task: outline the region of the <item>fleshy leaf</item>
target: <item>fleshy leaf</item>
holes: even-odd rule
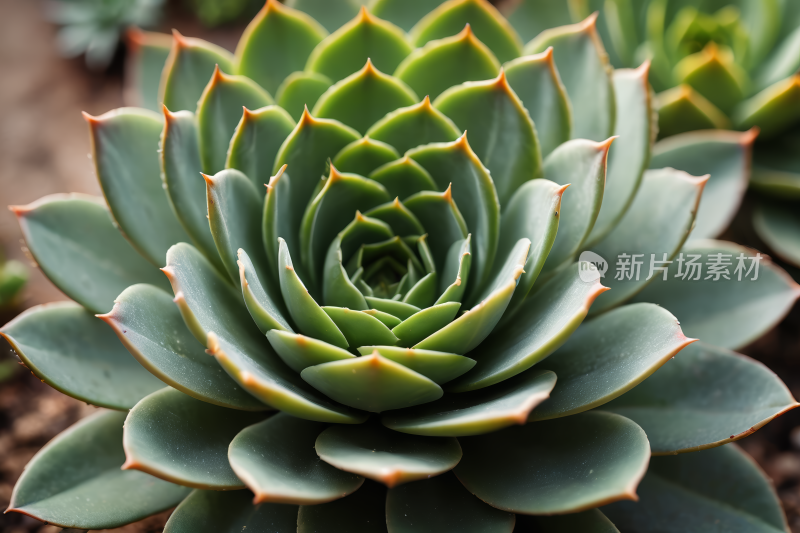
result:
[[[227,151],[227,157],[225,167],[239,170],[252,180],[261,193],[263,186],[269,183],[276,155],[281,145],[295,127],[295,122],[285,110],[278,106],[268,106],[251,112],[246,106],[242,116],[236,128]],[[277,2],[271,0],[269,5]]]
[[[228,444],[244,428],[264,419],[264,414],[229,409],[195,399],[179,391],[167,387],[144,398],[129,412],[125,422],[123,441],[126,457],[126,461],[122,468],[139,470],[174,483],[199,489],[227,490],[245,488],[232,470],[227,457]]]
[[[466,294],[469,299],[486,280],[490,272],[489,268],[495,258],[500,224],[500,209],[496,190],[488,171],[473,152],[464,133],[457,141],[450,143],[435,143],[410,150],[407,155],[416,161],[430,173],[440,190],[445,190],[452,185],[452,196],[458,206],[473,237],[472,246],[472,265],[474,280]]]
[[[339,470],[320,460],[314,450],[314,443],[317,437],[325,428],[324,424],[297,419],[280,413],[267,420],[244,429],[232,441],[228,452],[230,463],[236,473],[255,494],[255,503],[267,502],[289,504],[318,504],[342,498],[359,488],[365,480],[360,476]]]
[[[401,107],[413,105],[418,101],[417,95],[403,82],[376,69],[368,58],[365,66],[361,69],[331,86],[317,101],[312,112],[315,116],[338,120],[362,133],[366,133],[370,126],[389,112]]]
[[[407,348],[415,344],[434,333],[451,322],[455,318],[456,314],[461,306],[460,302],[448,302],[428,307],[410,317],[391,330],[399,340],[398,345]]]
[[[446,0],[377,0],[370,3],[370,11],[376,16],[391,22],[407,32],[435,6],[444,2]]]
[[[652,304],[633,304],[616,309],[584,324],[564,344],[540,365],[554,372],[558,377],[558,385],[551,395],[550,399],[533,411],[529,420],[544,420],[572,415],[598,407],[634,388],[694,340],[684,336],[675,318],[667,311]]]
[[[308,57],[317,44],[327,36],[327,31],[308,15],[294,9],[286,7],[280,2],[275,0],[268,0],[265,5],[250,23],[242,35],[236,50],[237,74],[249,77],[273,95],[285,78],[296,71],[302,71]]]
[[[442,389],[431,380],[401,365],[381,356],[376,351],[372,354],[345,360],[330,362],[307,368],[300,373],[303,379],[328,396],[341,403],[370,412],[378,412],[421,404],[435,400],[442,396]]]
[[[414,314],[421,311],[418,307],[402,302],[380,298],[370,297],[364,297],[372,309],[384,312],[396,317],[401,320],[405,320]]]
[[[657,457],[652,459],[647,473],[638,489],[639,501],[635,503],[621,502],[603,508],[603,512],[623,531],[635,531],[645,533],[655,533],[655,527],[675,529],[687,533],[702,533],[715,530],[736,533],[782,533],[788,530],[780,503],[770,482],[752,459],[733,444],[720,448],[670,457]]]
[[[553,59],[553,47],[548,47],[545,51],[538,54],[524,56],[504,64],[504,69],[507,81],[526,109],[538,132],[542,132],[543,136],[539,140],[542,157],[547,157],[556,147],[570,139],[572,119],[571,105]]]
[[[72,302],[59,302],[32,307],[5,325],[0,332],[26,367],[39,379],[63,393],[91,404],[121,410],[129,409],[145,396],[163,387],[163,383],[146,372],[115,337],[114,332],[82,307]]]
[[[322,531],[326,533],[386,533],[386,517],[385,513],[386,487],[370,480],[366,480],[360,490],[345,498],[326,504],[301,506],[298,514],[297,525],[297,533],[316,533]]]
[[[536,131],[534,125],[523,104],[509,85],[503,69],[496,79],[480,82],[468,82],[445,91],[434,101],[434,106],[453,120],[461,130],[470,132],[470,143],[481,162],[490,170],[501,205],[505,205],[516,190],[527,181],[540,177],[542,173],[542,158]],[[477,0],[462,0],[473,4]]]
[[[792,307],[800,295],[800,287],[782,270],[762,255],[759,260],[754,251],[728,242],[708,240],[693,240],[687,244],[669,266],[666,282],[659,276],[635,297],[636,301],[653,302],[669,310],[678,318],[686,335],[725,348],[736,349],[755,340],[778,323]],[[758,278],[754,281],[755,265],[759,265]]]
[[[754,96],[740,103],[733,112],[734,123],[738,128],[759,127],[763,133],[763,138],[774,138],[796,122],[800,112],[800,75],[795,75],[784,80],[777,82]]]
[[[301,71],[293,73],[286,78],[277,90],[275,98],[279,106],[286,110],[294,120],[300,120],[306,107],[313,107],[318,99],[333,83],[328,77],[317,73]]]
[[[296,527],[298,507],[289,505],[265,503],[254,505],[252,501],[252,494],[248,491],[210,491],[194,490],[172,513],[164,529],[164,533],[240,533],[244,531],[259,531],[260,527],[267,531],[291,531]]]
[[[526,300],[514,318],[496,331],[471,356],[479,362],[472,370],[449,385],[448,390],[462,392],[486,387],[523,372],[552,353],[565,342],[585,318],[592,303],[599,294],[607,290],[598,280],[591,282],[583,282],[578,275],[579,265],[575,263],[557,274],[532,296]]]
[[[453,199],[452,187],[448,186],[447,190],[443,193],[428,191],[423,191],[413,195],[405,200],[404,204],[420,222],[427,232],[434,261],[438,269],[443,269],[448,251],[453,244],[466,238],[468,234],[467,224]]]
[[[505,2],[500,5],[501,12],[508,20],[525,41],[532,39],[547,29],[569,24],[573,21],[570,12],[572,5],[568,2],[552,2],[548,0],[524,0],[520,2]]]
[[[329,427],[318,436],[315,445],[316,452],[322,460],[341,470],[354,473],[384,484],[390,488],[402,484],[439,475],[452,469],[461,459],[461,449],[456,438],[437,439],[399,434],[378,425],[345,426],[338,425]]]
[[[264,206],[262,221],[262,234],[263,244],[268,260],[268,273],[276,282],[279,277],[278,257],[279,251],[279,238],[288,239],[287,246],[299,255],[298,238],[296,231],[291,225],[292,221],[289,214],[291,206],[287,205],[292,197],[292,182],[290,177],[286,172],[287,165],[283,165],[270,180],[266,187],[267,191]]]
[[[259,330],[264,333],[274,329],[286,331],[293,331],[285,316],[286,312],[279,292],[273,287],[271,291],[274,297],[267,292],[258,275],[251,259],[243,249],[238,249],[239,280],[245,305]],[[269,284],[269,279],[264,280]]]
[[[128,288],[119,295],[111,312],[99,317],[109,324],[130,353],[152,374],[168,385],[199,400],[224,407],[254,411],[268,408],[237,385],[212,358],[205,353],[204,346],[195,339],[185,325],[178,309],[169,294],[147,284],[138,284]],[[123,372],[111,372],[111,376],[124,375],[126,381],[131,380],[136,374],[128,370]]]
[[[419,95],[427,95],[434,100],[446,89],[464,82],[490,79],[495,77],[500,69],[500,64],[489,48],[476,38],[468,24],[461,32],[454,36],[432,41],[410,53],[397,68],[394,75],[406,83]]]
[[[800,266],[800,217],[795,206],[787,203],[773,202],[762,202],[756,207],[753,217],[753,226],[760,238],[782,259],[796,266]]]
[[[128,49],[125,95],[126,101],[131,100],[130,105],[141,107],[154,111],[159,111],[160,103],[158,92],[161,75],[172,45],[172,35],[146,31],[132,26],[125,34],[125,43]]]
[[[252,321],[236,290],[223,279],[197,251],[187,244],[173,246],[168,255],[168,266],[164,269],[173,285],[177,303],[184,321],[195,336],[205,344],[230,376],[255,397],[269,405],[298,417],[342,423],[359,423],[365,417],[342,406],[332,403],[309,387],[284,364]]]
[[[650,455],[648,442],[643,430],[631,421],[621,416],[599,410],[555,420],[533,423],[484,435],[460,439],[465,456],[454,471],[469,491],[496,508],[528,514],[558,514],[582,511],[623,499],[636,499],[635,489],[646,470]]]
[[[616,100],[616,115],[614,135],[618,137],[609,151],[606,186],[600,211],[589,238],[589,242],[595,242],[610,232],[620,221],[632,203],[639,188],[645,170],[648,166],[657,126],[653,123],[654,119],[650,87],[648,83],[649,63],[647,62],[635,70],[627,69],[616,70],[613,74],[614,92]]]
[[[267,333],[267,337],[276,352],[286,364],[298,373],[310,366],[355,357],[351,352],[314,338],[279,330],[272,330]]]
[[[596,23],[597,14],[593,14],[581,23],[545,30],[525,46],[525,54],[541,53],[552,45],[554,59],[572,105],[572,137],[597,141],[601,141],[609,137],[614,130],[615,112],[615,102],[614,89],[607,55],[597,32]]]
[[[349,22],[338,29],[319,44],[309,56],[305,70],[325,75],[335,82],[347,77],[360,69],[369,58],[381,72],[393,72],[405,57],[411,53],[412,48],[399,28],[370,14],[366,7],[361,7],[360,12]]]
[[[385,324],[376,318],[362,312],[345,308],[328,306],[321,309],[331,318],[348,341],[349,345],[355,348],[366,345],[382,344],[393,345],[399,340]]]
[[[514,528],[515,516],[492,507],[473,496],[452,474],[445,474],[434,478],[393,488],[388,493],[386,504],[386,520],[392,533],[436,533],[449,530],[456,530],[463,533],[511,533]]]
[[[342,172],[358,174],[364,176],[369,176],[371,172],[379,167],[395,160],[399,157],[399,153],[390,145],[381,141],[366,136],[361,139],[353,142],[345,147],[333,158],[332,163],[336,168]]]
[[[671,137],[656,144],[650,164],[650,168],[672,167],[696,176],[711,175],[705,187],[695,225],[691,235],[692,239],[715,238],[727,228],[738,209],[746,190],[750,172],[752,147],[757,133],[757,129],[742,133],[736,132],[692,132]]]
[[[464,239],[452,244],[446,258],[440,279],[440,285],[441,295],[435,303],[436,305],[448,302],[461,302],[463,297],[471,268],[471,234]]]
[[[104,195],[117,224],[138,251],[157,266],[164,266],[166,250],[174,243],[187,241],[188,237],[171,209],[162,185],[157,151],[163,124],[160,116],[148,111],[134,108],[121,108],[95,118],[84,114],[89,125],[93,156],[97,176]]]
[[[594,315],[624,302],[640,291],[656,277],[663,277],[668,262],[680,250],[692,230],[703,190],[708,181],[708,176],[694,177],[671,167],[658,170],[649,170],[645,175],[640,188],[629,209],[615,228],[598,243],[590,249],[612,263],[615,269],[615,276],[608,272],[603,277],[605,285],[612,289],[608,294],[600,296],[592,311]]]
[[[416,216],[395,196],[395,200],[390,203],[383,204],[367,211],[366,216],[385,222],[392,229],[395,234],[404,236],[417,235],[421,235],[425,233],[425,228]],[[414,165],[413,160],[405,159],[410,162],[409,166]]]
[[[742,67],[736,63],[730,50],[720,49],[712,39],[702,50],[698,52],[685,57],[676,64],[673,70],[673,77],[676,82],[689,85],[724,113],[730,113],[733,107],[743,99],[749,88],[749,81],[746,73]]]
[[[615,137],[601,143],[580,139],[576,139],[563,144],[550,154],[544,164],[544,178],[561,185],[570,185],[569,189],[563,193],[559,215],[559,226],[555,241],[543,267],[545,272],[554,270],[573,257],[589,236],[596,220],[602,204],[606,179],[606,167],[609,148]]]
[[[257,109],[273,104],[273,98],[252,80],[244,76],[232,76],[223,74],[217,66],[197,105],[198,133],[202,166],[205,173],[212,174],[225,168],[229,145],[238,125],[242,119],[242,108]]]
[[[492,4],[483,0],[452,0],[443,3],[424,17],[410,30],[409,35],[415,46],[420,47],[432,40],[449,37],[459,32],[468,23],[476,35],[496,56],[502,63],[516,58],[522,54],[522,42],[514,29]]]
[[[775,418],[798,406],[790,392],[777,376],[761,363],[739,354],[703,343],[696,343],[685,349],[637,387],[604,406],[603,409],[625,416],[638,423],[647,433],[652,453],[658,455],[692,452],[725,444],[748,436]]]
[[[102,529],[119,527],[173,507],[189,494],[189,489],[163,481],[141,472],[119,470],[125,458],[122,446],[123,424],[126,413],[101,412],[80,421],[49,442],[28,464],[17,482],[7,511],[22,513],[53,525],[83,529]]]
[[[227,73],[235,73],[235,59],[232,54],[220,47],[200,39],[185,37],[173,29],[173,46],[164,68],[159,89],[159,100],[171,111],[175,112],[185,110],[195,112],[198,102],[216,67]]]
[[[659,115],[658,128],[659,136],[666,137],[695,130],[716,129],[725,129],[730,128],[731,122],[726,115],[688,85],[682,84],[657,95],[657,107]]]
[[[405,156],[400,159],[386,164],[372,172],[369,177],[383,185],[391,196],[404,200],[416,193],[423,191],[435,191],[438,187],[428,172],[418,163],[409,157]]]
[[[449,353],[426,350],[420,350],[395,346],[364,346],[357,349],[363,355],[368,355],[376,351],[382,356],[401,364],[439,384],[447,382],[464,373],[474,366],[475,361],[466,357]],[[423,311],[416,315],[422,315]]]
[[[181,111],[174,113],[164,108],[165,121],[160,144],[160,159],[162,180],[170,203],[178,218],[195,245],[221,272],[226,272],[210,231],[207,215],[207,200],[206,187],[201,175],[202,167],[199,150],[199,142],[195,117],[191,111]]]
[[[17,217],[28,249],[46,276],[65,294],[95,313],[106,312],[110,310],[117,295],[133,283],[146,282],[167,289],[164,278],[152,264],[139,255],[115,227],[111,216],[99,198],[77,194],[67,195],[59,194],[44,197],[28,206],[12,206],[12,210]]]
[[[516,424],[525,424],[531,411],[548,397],[556,383],[556,375],[550,371],[534,369],[489,388],[478,391],[460,394],[449,394],[440,400],[429,404],[395,414],[387,414],[382,417],[382,423],[393,430],[405,433],[432,436],[465,436],[489,433]]]
[[[414,147],[433,142],[452,142],[460,136],[461,132],[451,119],[431,105],[430,97],[426,95],[420,103],[392,111],[372,125],[367,132],[366,136],[386,142],[402,153]]]

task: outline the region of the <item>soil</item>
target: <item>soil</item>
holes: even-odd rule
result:
[[[56,53],[54,28],[43,19],[43,2],[26,0],[0,0],[0,71],[4,73],[0,95],[0,206],[29,203],[45,195],[61,192],[100,193],[88,155],[89,142],[81,111],[98,114],[123,105],[120,60],[106,73],[88,73],[81,60],[63,60]],[[97,409],[57,393],[20,366],[11,379],[0,382],[0,510],[7,507],[14,483],[31,457],[56,434]],[[739,443],[754,457],[774,481],[794,533],[800,533],[800,409],[796,409]],[[785,381],[797,399],[800,393],[800,305],[796,307],[777,328],[741,352],[763,361]],[[5,255],[31,264],[31,281],[24,290],[17,309],[0,312],[0,325],[29,306],[65,298],[27,258],[16,221],[12,213],[0,208],[0,246]],[[242,30],[237,26],[208,31],[172,8],[162,29],[177,27],[184,35],[202,36],[232,50]],[[54,533],[62,530],[15,513],[0,515],[0,531],[7,533]],[[750,198],[728,237],[764,250],[749,228],[747,215],[752,202]],[[108,531],[119,533],[153,533],[162,531],[169,511],[125,527]],[[0,340],[0,363],[14,357],[8,346]]]

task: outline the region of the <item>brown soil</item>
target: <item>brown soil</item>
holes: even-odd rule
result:
[[[42,3],[28,0],[0,0],[0,72],[4,73],[0,93],[0,206],[29,203],[45,195],[60,192],[100,194],[89,158],[88,136],[80,111],[98,114],[122,105],[122,84],[119,64],[104,75],[88,73],[80,60],[64,61],[55,52],[54,29],[42,19]],[[7,507],[14,483],[30,458],[55,435],[95,409],[63,395],[43,384],[21,366],[13,379],[0,383],[0,510]],[[799,409],[789,413],[740,443],[756,459],[775,482],[794,533],[800,533],[800,413]],[[796,397],[800,396],[800,308],[796,308],[780,326],[743,352],[762,360],[782,377]],[[172,12],[163,28],[174,26],[187,35],[204,36],[232,50],[241,28],[225,28],[210,32]],[[42,303],[66,298],[36,269],[31,268],[31,281],[24,291],[18,310]],[[7,256],[29,262],[25,255],[18,226],[12,214],[0,207],[0,245]],[[0,515],[0,531],[8,533],[53,533],[61,529],[14,513]],[[116,533],[150,533],[162,531],[169,511],[135,524],[112,530]],[[7,345],[0,340],[0,361],[12,356]],[[753,238],[744,228],[744,237],[737,231],[738,240],[747,242]],[[17,312],[0,313],[1,325]]]

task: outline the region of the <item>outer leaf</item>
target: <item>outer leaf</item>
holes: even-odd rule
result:
[[[454,471],[459,479],[473,494],[496,508],[528,514],[557,514],[587,510],[614,501],[636,498],[635,489],[646,470],[649,457],[649,447],[644,431],[628,419],[615,414],[596,411],[555,420],[536,423],[475,437],[460,439],[465,456]]]
[[[477,0],[449,0],[431,11],[416,24],[410,31],[410,37],[416,46],[420,47],[432,40],[449,37],[459,32],[466,24],[470,24],[477,37],[488,46],[501,62],[512,60],[522,54],[522,42],[509,22],[488,2]]]
[[[185,499],[171,515],[164,529],[164,533],[196,533],[206,531],[220,533],[239,533],[243,531],[262,533],[276,532],[280,533],[293,531],[296,527],[298,507],[289,505],[264,503],[252,505],[252,494],[248,491],[207,491],[195,490]]]
[[[432,479],[413,483],[391,489],[387,497],[386,506],[386,520],[390,533],[416,532],[433,533],[449,530],[455,530],[466,533],[509,533],[514,529],[515,515],[491,507],[473,496],[450,473]]]
[[[385,512],[386,490],[384,486],[366,479],[363,487],[350,496],[328,504],[308,506],[301,506],[298,514],[297,525],[297,533],[315,533],[323,530],[327,533],[387,533]]]
[[[441,4],[445,0],[378,0],[370,3],[370,11],[376,16],[389,21],[403,29],[404,31],[408,31],[421,19],[437,4]]]
[[[225,270],[210,231],[207,215],[207,200],[206,187],[201,175],[202,165],[200,158],[198,133],[194,114],[189,111],[171,112],[164,107],[165,122],[160,144],[160,161],[162,178],[169,201],[179,220],[195,245],[215,266],[221,273]]]
[[[263,190],[262,187],[270,182],[276,155],[282,144],[294,128],[296,123],[285,110],[278,106],[268,106],[252,112],[245,106],[243,115],[234,132],[228,148],[225,167],[239,170],[254,182],[260,194]]]
[[[435,143],[410,150],[407,155],[416,161],[430,173],[440,190],[446,190],[452,183],[453,189],[453,198],[458,206],[473,237],[472,246],[472,263],[474,282],[467,292],[469,298],[486,281],[496,251],[500,222],[499,204],[495,188],[487,169],[483,165],[472,150],[464,133],[457,141],[450,143]]]
[[[165,482],[141,472],[121,471],[120,466],[125,459],[121,443],[125,413],[102,412],[82,420],[58,436],[38,452],[28,465],[15,486],[8,511],[21,513],[57,526],[84,529],[97,529],[114,528],[136,521],[174,506],[189,493],[189,489]]]
[[[184,110],[195,111],[197,104],[217,65],[223,72],[234,73],[235,57],[221,47],[199,39],[185,37],[173,29],[173,46],[165,66],[159,89],[159,100],[170,110],[174,112]]]
[[[274,329],[285,331],[293,331],[286,318],[286,313],[281,296],[275,288],[269,285],[270,277],[265,278],[271,294],[268,294],[257,275],[253,262],[243,249],[238,249],[239,280],[245,305],[259,330],[264,333]]]
[[[125,41],[128,51],[125,94],[126,101],[130,101],[130,105],[141,107],[154,111],[158,111],[161,103],[158,97],[159,81],[172,45],[172,39],[170,35],[154,32],[148,32],[132,27],[127,32]]]
[[[318,99],[333,83],[328,77],[317,73],[301,71],[290,74],[283,82],[277,90],[275,98],[280,107],[288,111],[294,120],[300,120],[304,112],[304,108],[308,106],[313,107]]]
[[[230,444],[229,461],[234,470],[255,494],[255,503],[267,502],[276,503],[314,505],[342,498],[356,490],[362,485],[364,478],[335,468],[320,460],[314,450],[314,442],[325,426],[319,423],[294,418],[282,413],[241,431]]]
[[[439,384],[445,383],[467,371],[474,366],[475,361],[466,357],[449,353],[398,347],[399,346],[362,346],[357,350],[363,355],[368,355],[376,351],[382,356],[401,364]],[[422,316],[425,311],[421,311],[412,317]],[[408,318],[404,323],[412,319]]]
[[[491,171],[500,204],[505,205],[516,190],[529,180],[541,177],[542,169],[541,150],[534,125],[523,104],[509,85],[503,69],[495,80],[480,82],[470,82],[448,89],[437,98],[433,105],[447,116],[451,117],[461,130],[471,132],[470,138],[476,154],[486,167]],[[472,4],[476,0],[462,0]]]
[[[435,400],[442,396],[442,389],[431,380],[374,352],[372,355],[322,364],[307,368],[300,373],[303,379],[328,396],[344,404],[371,412],[378,412],[421,404]]]
[[[129,285],[140,282],[146,282],[165,288],[163,276],[131,246],[114,226],[112,218],[100,199],[91,196],[72,194],[47,196],[27,206],[13,206],[12,210],[17,217],[27,246],[39,266],[48,278],[68,296],[95,313],[106,312],[110,310],[117,295]]]
[[[572,23],[570,12],[571,3],[565,2],[551,2],[547,0],[524,0],[518,3],[504,3],[500,5],[501,11],[524,40],[528,40],[538,35],[544,30]]]
[[[592,310],[593,314],[600,313],[629,299],[644,288],[650,282],[664,273],[657,268],[669,266],[668,260],[678,253],[692,230],[704,188],[708,181],[708,176],[694,177],[670,167],[659,170],[651,170],[646,173],[639,191],[630,208],[616,227],[596,245],[592,246],[592,250],[615,265],[616,275],[606,274],[604,282],[612,291],[600,298]],[[627,260],[632,267],[627,272],[618,265]],[[633,272],[633,261],[641,263]]]
[[[289,214],[291,207],[288,202],[292,197],[291,177],[285,172],[288,165],[283,165],[270,180],[266,187],[267,193],[264,202],[264,208],[262,220],[262,236],[264,248],[269,262],[268,271],[274,281],[278,281],[278,272],[279,238],[288,239],[287,245],[299,255],[298,242],[298,236],[295,228],[291,226],[292,220]]]
[[[197,110],[198,133],[203,171],[208,174],[216,173],[225,168],[229,145],[238,125],[242,119],[242,108],[256,109],[273,104],[272,97],[252,80],[243,76],[231,76],[223,74],[217,66],[198,103]]]
[[[311,419],[348,423],[363,420],[363,417],[346,408],[332,403],[305,385],[274,353],[266,339],[252,322],[235,289],[220,277],[196,250],[185,244],[178,244],[169,251],[169,265],[165,270],[169,277],[176,295],[176,302],[187,325],[198,340],[202,340],[230,376],[249,392],[269,405],[295,415]]]
[[[715,238],[727,228],[736,212],[746,190],[750,172],[752,147],[758,130],[752,130],[744,133],[722,132],[692,132],[675,136],[660,142],[654,148],[650,168],[672,167],[696,176],[710,175],[697,216],[695,227],[692,233],[692,239]]]
[[[593,14],[581,23],[545,30],[525,46],[525,54],[541,53],[552,45],[555,62],[573,107],[572,120],[572,137],[599,141],[608,138],[614,130],[615,112],[615,99],[608,58],[596,29],[597,14]]]
[[[402,153],[414,147],[433,142],[453,142],[460,136],[461,132],[452,120],[440,111],[431,105],[430,97],[426,95],[420,103],[392,111],[372,125],[366,133],[368,137],[388,143]],[[402,159],[398,162],[408,160]]]
[[[735,349],[755,340],[779,322],[800,296],[800,288],[786,273],[763,256],[760,262],[758,279],[753,282],[754,270],[748,275],[747,270],[751,265],[754,254],[752,250],[724,241],[699,240],[691,242],[681,250],[687,261],[694,255],[700,255],[695,262],[706,266],[711,260],[709,255],[718,254],[723,263],[728,261],[732,264],[727,268],[729,279],[725,279],[721,273],[718,281],[704,269],[699,280],[694,280],[696,272],[689,275],[689,268],[679,263],[680,256],[669,266],[667,282],[658,278],[636,297],[635,301],[650,301],[669,309],[679,320],[685,333],[690,336],[721,347]],[[741,253],[744,270],[736,271]],[[679,266],[683,268],[682,274],[686,279],[676,277]],[[742,281],[737,280],[741,273]]]
[[[328,89],[317,101],[312,112],[317,117],[336,119],[362,133],[366,133],[370,126],[389,112],[401,107],[409,106],[417,103],[418,99],[412,90],[401,81],[374,68],[372,61],[368,58],[363,68],[338,82]]]
[[[639,188],[644,172],[648,165],[657,127],[654,123],[653,106],[651,99],[651,89],[648,83],[649,61],[634,70],[626,69],[616,70],[613,75],[614,91],[616,99],[616,114],[614,135],[619,137],[609,152],[606,187],[601,208],[589,239],[592,242],[596,242],[618,225],[621,219],[628,210]]]
[[[556,382],[556,376],[553,372],[535,369],[505,381],[493,387],[478,391],[461,394],[450,394],[435,402],[395,414],[390,413],[382,416],[382,423],[393,430],[405,433],[430,436],[465,436],[489,433],[516,424],[525,424],[531,411],[543,401],[547,399]]]
[[[316,45],[326,37],[327,31],[315,20],[304,13],[288,7],[275,0],[268,0],[263,8],[249,24],[242,35],[236,49],[237,73],[252,79],[273,95],[285,78],[294,72],[303,70],[306,60]]]
[[[32,307],[4,326],[0,332],[26,367],[39,379],[63,393],[88,403],[113,409],[127,410],[141,399],[164,385],[150,375],[134,360],[115,337],[112,330],[104,325],[83,308],[72,302],[59,302]]]
[[[544,135],[539,139],[542,156],[546,157],[558,146],[570,139],[572,119],[571,105],[553,59],[553,47],[548,47],[545,51],[539,54],[524,56],[507,63],[503,66],[508,83],[519,98],[536,127],[537,131],[541,131]]]
[[[615,137],[600,143],[579,139],[570,141],[558,147],[547,159],[544,166],[544,177],[560,185],[570,185],[571,189],[562,198],[558,232],[544,266],[544,271],[551,271],[572,258],[591,233],[602,204],[606,178],[606,166],[609,148]]]
[[[558,386],[549,399],[532,413],[530,420],[544,420],[573,415],[602,405],[635,387],[694,340],[684,336],[675,318],[667,311],[652,304],[635,304],[616,309],[584,324],[566,342],[541,365],[558,375]]]
[[[495,77],[500,69],[500,64],[492,53],[473,33],[468,24],[459,34],[430,42],[424,46],[413,51],[399,65],[393,75],[406,83],[419,95],[427,95],[433,100],[448,88],[466,81],[486,80]]]
[[[308,59],[305,70],[322,74],[336,82],[352,74],[361,68],[369,58],[381,72],[393,72],[412,49],[401,30],[392,24],[371,15],[364,6],[354,19],[340,27],[317,46]]]
[[[96,117],[83,114],[90,126],[90,137],[97,176],[107,202],[119,227],[141,254],[158,266],[165,265],[165,253],[172,244],[188,240],[188,236],[183,230],[169,205],[160,178],[160,171],[157,151],[162,125],[160,117],[148,111],[132,108],[121,108]]]
[[[452,469],[461,459],[461,449],[456,438],[437,439],[398,434],[384,427],[375,425],[347,426],[340,425],[329,427],[318,436],[315,445],[316,452],[322,460],[341,470],[355,473],[382,483],[391,488],[406,483],[439,475]]]
[[[607,289],[597,280],[588,283],[581,280],[578,275],[578,265],[574,264],[560,272],[546,284],[532,297],[527,300],[513,320],[499,329],[482,345],[475,351],[474,357],[478,362],[475,368],[452,383],[448,388],[454,391],[466,391],[486,387],[504,380],[526,370],[549,355],[565,342],[583,320],[596,297]]]
[[[139,284],[128,288],[119,295],[111,312],[99,317],[109,324],[127,349],[148,371],[168,385],[199,400],[224,407],[254,411],[267,409],[264,405],[238,386],[204,350],[204,346],[195,339],[182,320],[179,310],[167,293],[149,285]],[[136,375],[128,370],[109,372],[110,377],[118,376],[128,382]],[[149,393],[158,390],[154,387]]]
[[[700,533],[715,529],[733,533],[775,533],[788,531],[780,504],[770,482],[751,458],[734,445],[671,457],[653,458],[648,472],[639,488],[640,500],[636,503],[617,503],[602,510],[622,531],[633,530],[645,533],[658,531],[653,526],[657,523],[659,528],[676,528],[687,533]]]
[[[718,446],[748,436],[778,416],[798,406],[790,392],[777,376],[761,363],[742,355],[702,343],[697,343],[684,350],[636,388],[604,406],[606,410],[626,416],[640,424],[647,434],[653,454],[658,455],[695,451]]]
[[[800,267],[800,217],[795,209],[789,204],[774,202],[768,203],[761,203],[756,207],[753,218],[753,225],[760,238],[782,259]]]
[[[122,468],[139,470],[168,481],[195,488],[218,490],[229,490],[245,487],[230,467],[227,458],[228,443],[245,427],[265,419],[265,414],[233,410],[200,401],[173,389],[167,387],[150,395],[138,403],[129,413],[126,419],[123,439],[126,461]]]

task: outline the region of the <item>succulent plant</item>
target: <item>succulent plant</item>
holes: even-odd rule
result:
[[[761,364],[733,352],[775,325],[800,295],[800,289],[781,269],[737,244],[689,238],[708,176],[695,177],[677,167],[747,170],[750,145],[709,135],[700,161],[693,146],[653,146],[656,129],[647,65],[612,71],[592,19],[544,35],[525,46],[508,22],[484,0],[452,0],[425,14],[429,2],[381,1],[328,34],[349,2],[294,2],[325,21],[270,0],[244,33],[235,56],[211,44],[176,34],[159,84],[163,115],[127,107],[88,120],[98,178],[105,198],[59,194],[13,209],[40,269],[73,301],[33,307],[2,328],[2,334],[36,376],[69,396],[109,409],[75,425],[39,451],[16,484],[9,509],[67,528],[113,528],[177,505],[164,531],[520,531],[617,531],[709,531],[787,531],[782,512],[767,479],[733,442],[798,405],[781,381]],[[684,254],[692,261],[730,255],[760,267],[757,277],[683,280]],[[657,256],[664,271],[616,279],[602,264],[624,254]],[[709,210],[709,225],[726,213]]]
[[[660,135],[664,137],[694,130],[759,128],[760,132],[754,155],[751,188],[758,193],[752,222],[757,234],[779,258],[800,267],[800,93],[800,3],[792,0],[739,0],[715,1],[653,0],[633,2],[622,0],[575,0],[548,4],[539,0],[520,0],[504,3],[509,19],[523,37],[532,37],[546,28],[580,20],[597,10],[599,32],[608,48],[611,63],[618,68],[635,66],[645,59],[652,60],[650,81],[658,93],[655,99],[659,114]],[[743,184],[734,179],[728,186],[727,204],[736,209],[745,190]],[[540,16],[546,5],[550,5],[547,18]]]
[[[19,293],[26,283],[28,279],[29,275],[27,270],[21,262],[14,260],[6,260],[0,252],[0,311],[6,310],[17,303]]]

